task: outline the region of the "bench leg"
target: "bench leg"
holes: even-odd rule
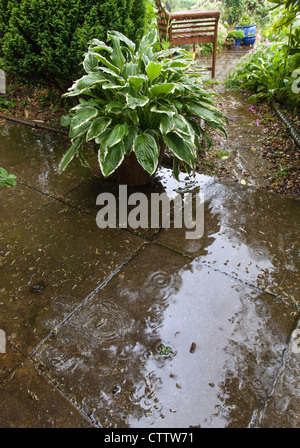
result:
[[[215,78],[215,72],[216,60],[217,44],[217,40],[215,40],[213,44],[213,53],[212,70],[212,78]]]

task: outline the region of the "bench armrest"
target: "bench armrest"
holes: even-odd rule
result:
[[[209,18],[213,17],[218,18],[220,15],[220,11],[206,11],[190,10],[186,10],[188,11],[184,11],[174,12],[170,14],[171,20],[178,20],[204,18]]]

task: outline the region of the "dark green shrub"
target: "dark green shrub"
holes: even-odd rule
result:
[[[10,1],[2,0],[0,4],[3,8],[1,13],[7,24],[7,18],[10,13],[9,25],[4,26],[5,35],[2,41],[2,66],[9,73],[13,73],[25,78],[33,79],[57,86],[63,89],[81,74],[82,68],[81,62],[84,54],[87,50],[89,41],[94,38],[106,41],[107,31],[111,29],[120,31],[136,42],[143,35],[145,14],[145,0],[12,0],[15,8],[11,8]]]
[[[9,20],[13,7],[18,5],[20,4],[22,0],[0,0],[0,45],[3,38],[8,28]]]

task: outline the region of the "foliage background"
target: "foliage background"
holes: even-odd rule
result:
[[[0,0],[0,43],[1,67],[10,74],[15,74],[25,78],[37,80],[63,89],[82,73],[81,62],[84,54],[87,50],[89,41],[95,37],[101,40],[106,40],[108,30],[117,30],[125,34],[134,41],[139,41],[144,33],[146,6],[145,0]]]

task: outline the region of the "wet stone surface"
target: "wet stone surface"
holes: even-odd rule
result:
[[[0,326],[5,332],[10,341],[27,354],[62,321],[72,312],[124,262],[143,244],[143,240],[123,230],[115,229],[100,230],[91,216],[59,202],[55,202],[37,212],[22,223],[0,237],[1,268],[0,273]]]
[[[0,385],[0,395],[1,399],[0,416],[0,426],[7,428],[87,428],[92,427],[91,423],[81,415],[79,411],[52,385],[49,382],[29,361],[24,361],[20,367],[16,370],[9,380]]]
[[[1,166],[5,167],[9,173],[17,176],[17,180],[35,189],[54,196],[61,195],[68,192],[85,179],[91,176],[90,170],[81,166],[79,161],[76,159],[63,176],[58,174],[58,168],[61,158],[70,146],[68,139],[54,133],[49,133],[23,126],[14,124],[0,124],[0,133],[1,139],[0,154]]]
[[[279,195],[268,193],[245,186],[212,180],[202,187],[204,198],[204,232],[202,238],[193,240],[185,239],[186,228],[178,229],[171,228],[162,230],[155,238],[159,243],[196,259],[197,263],[211,266],[213,269],[223,272],[257,288],[276,295],[294,305],[299,306],[300,293],[299,270],[299,234],[300,208],[298,200],[284,198]]]
[[[41,347],[34,357],[60,386],[66,395],[75,397],[78,404],[106,427],[185,427],[200,425],[204,427],[245,427],[250,423],[254,412],[261,407],[273,384],[273,380],[295,320],[293,308],[282,303],[268,294],[259,292],[229,277],[193,262],[162,247],[152,244],[143,250],[100,292],[58,332],[52,340]]]
[[[280,370],[276,379],[276,384],[267,400],[264,408],[258,420],[258,426],[265,428],[272,428],[276,427],[283,428],[300,428],[300,380],[299,375],[300,353],[300,327],[299,322],[297,327],[292,334],[289,345],[286,350]]]
[[[214,146],[215,150],[226,154],[227,159],[221,161],[225,171],[227,179],[245,182],[258,188],[262,188],[268,185],[269,179],[274,174],[274,170],[270,162],[261,156],[261,151],[264,141],[267,137],[266,131],[255,113],[255,107],[247,101],[249,95],[241,90],[235,90],[227,89],[225,85],[225,81],[228,75],[240,58],[247,54],[249,47],[235,48],[231,50],[226,49],[218,54],[217,61],[216,80],[218,84],[214,85],[213,89],[219,96],[217,99],[218,104],[223,113],[227,116],[229,123],[225,126],[227,134],[227,138],[220,136],[214,139]],[[204,55],[202,58],[204,65],[208,65],[209,56]]]
[[[20,184],[16,187],[6,188],[0,190],[1,215],[0,228],[0,235],[20,222],[28,217],[47,204],[53,201],[49,196],[43,195],[24,185]]]
[[[70,143],[62,137],[15,125],[1,123],[0,165],[18,177],[17,188],[0,190],[1,211],[0,236],[0,329],[5,331],[8,351],[0,356],[0,427],[84,427],[88,426],[172,428],[207,427],[299,427],[299,355],[295,346],[299,325],[299,201],[256,190],[255,186],[263,186],[264,170],[256,151],[264,134],[243,95],[226,92],[222,84],[214,89],[222,95],[221,101],[230,121],[228,142],[220,141],[220,149],[228,149],[233,179],[250,183],[253,187],[218,180],[204,175],[188,176],[182,173],[180,183],[174,180],[169,169],[162,168],[149,186],[127,191],[146,194],[166,192],[170,199],[179,193],[202,193],[204,198],[204,233],[200,239],[186,239],[186,229],[98,229],[96,197],[103,192],[112,193],[118,200],[119,186],[112,181],[105,182],[75,160],[63,176],[57,175],[58,163]],[[236,50],[220,55],[216,77],[223,80],[242,51]]]
[[[5,381],[24,360],[24,357],[14,348],[12,344],[8,343],[6,343],[6,349],[5,353],[0,353],[0,385]]]

